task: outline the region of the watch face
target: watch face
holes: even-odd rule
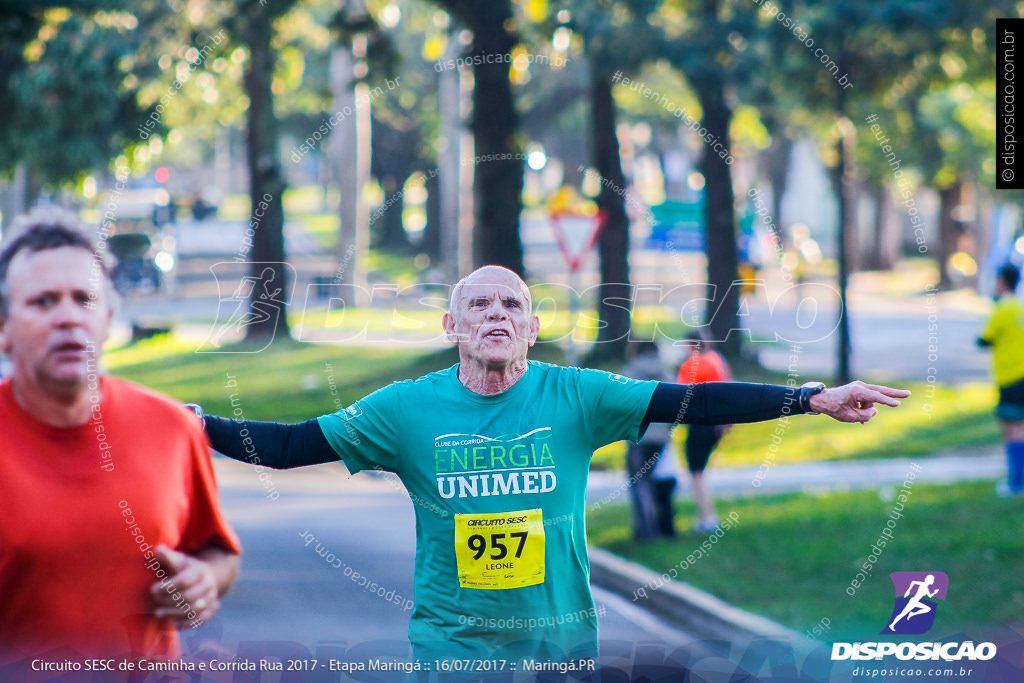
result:
[[[810,381],[805,383],[800,387],[803,389],[818,392],[822,391],[825,387],[824,383],[817,381]]]

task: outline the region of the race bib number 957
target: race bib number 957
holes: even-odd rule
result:
[[[515,588],[543,583],[545,574],[545,545],[544,528],[541,509],[488,514],[455,514],[455,545],[460,587],[495,590]]]

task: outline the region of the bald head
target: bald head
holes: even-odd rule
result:
[[[516,292],[525,299],[525,311],[532,312],[532,298],[528,286],[515,272],[505,267],[494,265],[488,265],[477,269],[459,281],[452,290],[449,303],[449,311],[457,310],[470,285],[482,285]]]
[[[528,287],[517,274],[506,268],[492,265],[478,269],[463,279],[453,288],[449,312],[444,315],[443,325],[449,339],[458,345],[460,356],[460,379],[469,387],[486,387],[495,376],[518,377],[525,371],[527,351],[536,341],[539,331],[539,318],[532,314],[532,300]],[[507,386],[502,379],[496,386]]]

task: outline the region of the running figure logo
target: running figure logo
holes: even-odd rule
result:
[[[900,571],[891,573],[890,577],[893,583],[896,597],[893,611],[888,624],[881,634],[896,634],[913,635],[926,633],[933,626],[937,602],[931,599],[945,600],[949,579],[945,573],[936,571],[926,572]]]
[[[207,338],[195,353],[256,353],[266,348],[273,340],[272,336],[263,347],[242,350],[232,347],[230,351],[224,351],[223,347],[245,333],[245,328],[255,324],[273,320],[275,324],[286,302],[290,298],[276,280],[273,265],[283,265],[283,274],[292,290],[296,279],[294,268],[288,263],[270,263],[244,264],[247,273],[251,265],[264,265],[258,276],[237,273],[239,266],[237,262],[219,262],[209,268],[217,284],[218,296],[217,318]],[[222,296],[230,291],[230,296]]]

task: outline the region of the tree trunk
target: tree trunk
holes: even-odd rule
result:
[[[412,246],[405,230],[403,220],[404,196],[398,200],[384,213],[382,229],[377,236],[379,241],[375,246],[392,253],[405,254],[411,252]],[[401,191],[401,184],[398,191]]]
[[[793,144],[792,140],[786,136],[782,125],[780,125],[774,134],[773,143],[768,152],[768,170],[769,178],[772,189],[772,219],[776,226],[780,238],[784,237],[786,233],[782,217],[782,200],[787,187],[788,175]]]
[[[977,293],[982,294],[986,279],[985,274],[994,272],[993,265],[988,258],[991,253],[995,229],[985,229],[981,226],[994,226],[993,219],[993,199],[990,192],[979,192],[976,185],[973,193],[974,201],[974,224],[977,237],[976,249],[977,259],[979,266],[978,275],[975,279],[974,287]]]
[[[17,164],[8,184],[4,184],[0,192],[0,216],[3,220],[0,224],[0,235],[11,226],[13,220],[26,212],[29,206],[26,202],[26,188],[27,180],[26,166],[23,162]]]
[[[937,258],[940,275],[939,290],[946,290],[951,289],[953,285],[948,272],[948,264],[951,257],[958,249],[958,243],[960,235],[959,226],[952,213],[961,202],[962,183],[959,179],[950,186],[939,191],[939,246]]]
[[[438,151],[438,167],[436,177],[438,200],[438,224],[434,227],[438,232],[438,264],[442,269],[448,282],[454,283],[468,273],[463,273],[459,256],[472,249],[471,244],[460,244],[460,211],[463,200],[461,188],[470,184],[466,174],[472,172],[472,168],[462,167],[463,139],[465,135],[463,111],[468,99],[461,87],[463,76],[460,69],[446,69],[439,75],[438,84],[439,135],[447,141],[447,145]],[[453,60],[461,56],[457,41],[450,41],[444,56],[446,60]],[[472,192],[467,197],[471,206]],[[431,229],[428,217],[428,230]]]
[[[346,117],[332,132],[329,142],[335,178],[340,195],[338,240],[336,249],[339,266],[334,283],[359,286],[366,283],[360,275],[366,254],[358,252],[359,236],[359,208],[361,188],[358,165],[354,157],[358,148],[357,122],[355,117]],[[351,46],[339,46],[334,48],[330,64],[330,75],[334,111],[355,110],[355,96],[351,83],[354,59],[351,53]]]
[[[602,179],[601,190],[597,198],[598,207],[605,214],[605,221],[598,240],[601,282],[599,288],[598,313],[601,325],[598,332],[597,342],[589,360],[624,359],[631,323],[631,289],[628,260],[629,246],[629,221],[626,213],[624,191],[625,185],[616,130],[612,83],[608,75],[594,77],[592,83],[592,116],[594,159],[597,170]]]
[[[742,340],[737,332],[740,288],[732,283],[738,281],[738,253],[734,209],[734,198],[730,166],[709,146],[705,146],[701,167],[705,180],[705,224],[706,230],[705,247],[708,264],[708,304],[704,318],[709,325],[713,341],[720,342],[718,349],[727,356],[736,360],[741,354]],[[729,128],[732,112],[726,101],[721,80],[704,80],[695,85],[703,112],[702,124],[713,141],[716,137],[724,149],[730,149]]]
[[[891,213],[889,209],[889,191],[881,182],[872,184],[870,189],[874,204],[874,242],[866,260],[865,268],[875,270],[887,270],[892,269],[899,258],[900,246],[900,236],[891,218]]]
[[[375,247],[403,254],[411,252],[412,246],[403,225],[404,183],[417,168],[418,164],[416,150],[420,143],[420,129],[416,127],[403,130],[375,119],[371,124],[373,132],[373,144],[371,156],[371,174],[379,178],[384,191],[385,202],[391,200],[392,204],[371,223],[371,238]]]
[[[851,347],[847,298],[848,276],[852,267],[850,262],[856,250],[854,226],[854,203],[850,196],[852,192],[852,170],[851,165],[853,140],[844,132],[836,142],[837,163],[830,173],[833,188],[837,201],[838,225],[838,282],[838,286],[842,308],[839,312],[837,363],[837,384],[844,384],[850,382],[850,365]],[[846,97],[843,89],[836,86],[835,107],[838,121],[844,126]]]
[[[371,222],[371,238],[373,242],[372,246],[393,253],[406,254],[412,252],[412,246],[404,227],[403,221],[404,199],[404,183],[408,176],[402,174],[406,173],[406,169],[397,170],[393,166],[392,171],[397,171],[397,176],[390,173],[382,179],[382,185],[385,189],[385,201],[392,200],[392,205],[384,209],[384,213]]]
[[[28,211],[35,207],[43,190],[43,182],[42,175],[38,172],[25,164],[24,182],[23,187],[24,191],[23,202],[24,210]]]
[[[867,183],[868,191],[872,199],[874,210],[873,230],[874,236],[872,243],[862,257],[862,265],[865,270],[872,271],[882,269],[882,251],[883,223],[885,216],[885,187],[880,183],[869,179]]]
[[[522,152],[517,140],[518,116],[509,78],[509,61],[495,60],[493,55],[509,55],[518,40],[518,35],[505,27],[513,20],[509,0],[487,0],[473,5],[473,48],[475,87],[473,93],[472,129],[475,140],[475,191],[478,208],[474,244],[477,249],[474,260],[476,266],[494,264],[505,266],[524,277],[523,253],[519,233],[519,223],[522,206],[523,160],[517,156]]]
[[[254,12],[250,18],[246,39],[250,52],[244,86],[249,97],[247,145],[253,225],[254,229],[251,274],[257,281],[251,292],[250,309],[254,315],[246,330],[246,341],[285,340],[289,334],[286,312],[287,289],[283,231],[284,219],[282,198],[285,184],[278,157],[278,135],[271,85],[275,56],[271,43],[272,33],[272,17],[263,12]]]
[[[431,266],[439,265],[441,254],[441,186],[439,174],[431,174],[427,171],[426,187],[427,191],[426,214],[427,222],[423,235],[423,241],[418,250],[429,257]]]

